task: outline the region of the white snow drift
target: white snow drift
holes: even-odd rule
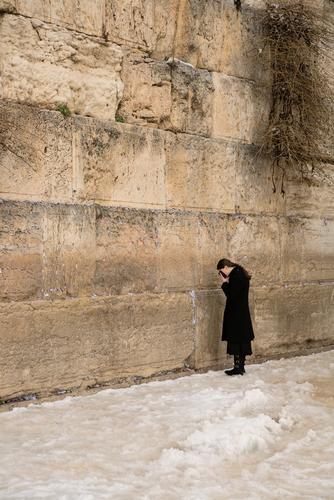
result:
[[[61,401],[15,409],[11,412],[0,414],[0,499],[40,499],[185,500],[334,498],[334,350],[318,354],[286,360],[272,361],[259,365],[246,366],[246,376],[228,377],[222,372],[212,372],[166,381],[154,382],[125,389],[110,389],[85,397],[69,397]]]

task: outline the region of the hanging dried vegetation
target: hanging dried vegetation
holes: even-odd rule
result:
[[[263,50],[259,51],[260,57],[265,58],[265,64],[271,68],[271,78],[272,100],[268,127],[259,152],[263,151],[272,157],[272,178],[275,192],[275,170],[280,169],[282,174],[281,193],[284,197],[284,179],[288,169],[297,171],[306,182],[312,182],[312,176],[317,174],[318,167],[333,160],[324,146],[326,129],[333,120],[330,116],[333,102],[333,70],[334,32],[332,20],[325,16],[317,1],[299,0],[266,1],[266,7],[260,11],[261,33]]]

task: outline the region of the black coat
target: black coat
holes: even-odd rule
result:
[[[249,285],[249,280],[245,275],[241,268],[235,266],[229,274],[229,283],[223,283],[222,288],[226,296],[226,302],[223,319],[222,340],[228,340],[236,343],[249,341],[255,338],[250,314],[248,301]]]

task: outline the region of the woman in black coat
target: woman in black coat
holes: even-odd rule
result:
[[[221,287],[226,295],[226,302],[223,319],[222,340],[227,342],[227,354],[234,355],[234,365],[233,369],[224,372],[229,375],[243,375],[245,371],[244,367],[246,355],[252,355],[251,341],[255,338],[249,308],[248,300],[250,275],[242,266],[224,258],[218,262],[217,267],[222,283]]]

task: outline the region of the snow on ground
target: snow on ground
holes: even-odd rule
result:
[[[109,389],[90,396],[68,397],[61,401],[33,405],[0,414],[0,499],[49,499],[178,500],[267,499],[334,499],[334,350],[324,353],[284,360],[270,361],[260,365],[246,366],[246,376],[227,377],[223,372],[210,372],[167,381],[157,381],[124,389]]]

